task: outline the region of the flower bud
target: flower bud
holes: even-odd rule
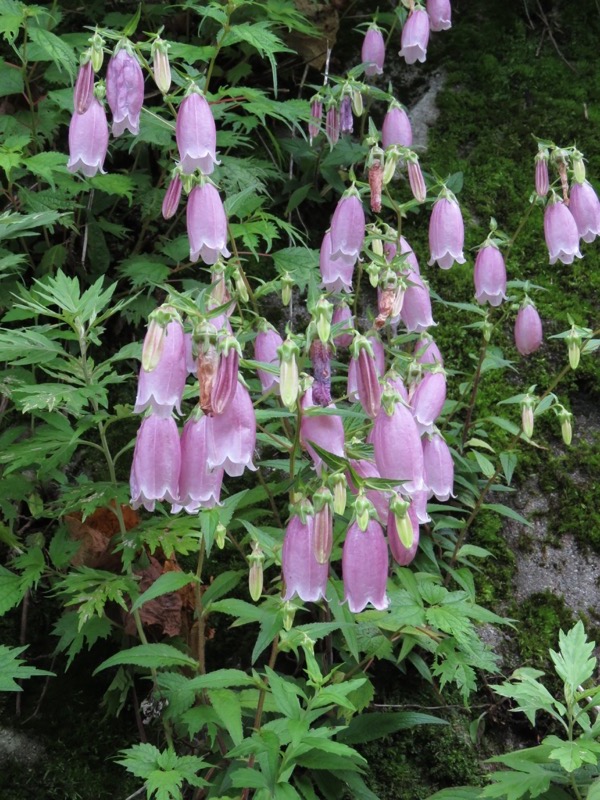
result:
[[[299,349],[297,345],[288,337],[278,349],[278,353],[280,358],[280,395],[283,403],[291,412],[295,409],[299,391],[299,378],[297,360]]]
[[[572,421],[573,415],[562,406],[560,406],[559,410],[556,412],[561,424],[561,433],[563,441],[566,445],[570,445],[572,441]]]
[[[567,337],[568,354],[570,366],[574,371],[579,366],[581,351],[581,339],[572,326],[571,331]]]
[[[545,197],[549,190],[548,159],[548,150],[545,148],[540,148],[535,159],[535,186],[536,194],[540,197]]]
[[[220,415],[228,408],[234,397],[237,389],[239,365],[239,358],[241,354],[241,349],[239,344],[233,336],[229,336],[220,340],[217,349],[219,353],[219,362],[211,394],[211,405],[214,414]]]
[[[535,403],[535,399],[532,395],[527,394],[521,403],[522,419],[522,427],[523,431],[528,438],[532,438],[534,427],[534,412],[533,408]]]
[[[234,275],[235,284],[237,296],[244,302],[248,302],[249,298],[248,290],[247,285],[241,270],[239,267],[236,267]]]
[[[356,517],[356,523],[361,531],[366,531],[369,524],[370,519],[375,516],[375,508],[369,499],[361,493],[355,500],[354,509]]]
[[[326,135],[330,143],[330,146],[334,146],[338,142],[340,134],[340,113],[336,105],[332,104],[328,109],[326,115]]]
[[[390,502],[389,511],[394,517],[397,535],[404,547],[408,549],[412,547],[414,535],[412,523],[408,514],[410,506],[410,501],[403,499],[396,493],[394,493]]]
[[[83,114],[87,111],[94,97],[94,72],[90,54],[88,51],[87,60],[83,61],[79,69],[74,89],[74,109],[76,113]]]
[[[341,302],[335,309],[332,316],[332,325],[344,324],[343,330],[348,331],[353,330],[353,315],[351,310],[345,302]],[[337,347],[349,347],[352,342],[353,337],[351,333],[344,332],[334,337],[334,342]]]
[[[163,95],[169,92],[171,85],[171,70],[168,55],[169,44],[158,37],[153,43],[151,48],[151,52],[153,59],[153,75],[156,85]]]
[[[148,327],[144,340],[142,352],[142,366],[145,371],[150,372],[156,368],[158,364],[164,349],[166,326],[158,322],[151,314]]]
[[[248,557],[248,561],[250,565],[249,576],[249,592],[252,599],[256,602],[261,598],[263,587],[263,566],[265,557],[260,545],[258,542],[254,542],[252,552]]]
[[[295,605],[289,601],[285,601],[282,606],[282,621],[283,627],[285,631],[290,631],[293,626],[296,609]]]
[[[583,154],[576,150],[572,153],[572,165],[574,178],[577,183],[582,184],[586,181],[586,170],[583,158]]]
[[[419,203],[424,203],[427,196],[427,191],[418,158],[416,155],[408,159],[407,166],[409,182],[414,199]]]
[[[361,91],[356,87],[352,89],[351,100],[351,104],[354,115],[358,117],[362,116],[364,109],[363,97]]]
[[[542,343],[543,338],[542,325],[539,314],[531,301],[527,301],[519,310],[515,323],[514,336],[517,349],[521,355],[528,355],[538,350]]]
[[[326,407],[332,402],[331,393],[331,367],[330,362],[331,352],[328,344],[322,344],[324,343],[316,338],[311,344],[310,351],[310,355],[313,367],[314,382],[312,388],[312,395],[314,403],[322,407]]]
[[[411,147],[413,139],[411,124],[405,109],[397,102],[393,100],[386,114],[382,127],[382,147],[386,149],[394,145],[402,147]]]
[[[345,95],[342,99],[340,106],[340,111],[339,115],[340,121],[340,133],[353,133],[353,125],[352,102],[350,95]]]
[[[382,164],[383,162],[383,153],[381,153],[382,158],[374,158],[369,168],[368,178],[370,189],[370,206],[373,211],[377,213],[381,212],[382,200],[383,174]]]
[[[311,116],[308,129],[309,133],[309,142],[312,146],[313,139],[319,134],[321,127],[321,121],[323,109],[323,105],[320,98],[317,94],[311,101]]]
[[[341,515],[344,513],[346,507],[347,491],[347,481],[345,475],[341,473],[338,473],[331,476],[330,482],[333,487],[333,509],[336,514]]]
[[[313,497],[313,502],[315,511],[314,518],[314,552],[316,560],[320,564],[326,564],[331,553],[333,541],[333,519],[332,515],[333,497],[331,492],[326,486],[322,486],[317,491]]]
[[[326,299],[325,297],[321,296],[313,313],[313,318],[315,319],[317,332],[320,340],[324,345],[329,341],[331,330],[331,325],[333,310],[333,304]]]
[[[103,49],[104,45],[104,40],[97,32],[89,41],[91,45],[91,60],[94,72],[98,73],[102,66],[104,57],[104,53]]]
[[[215,541],[218,548],[222,550],[224,548],[226,541],[227,531],[225,527],[222,523],[218,523],[215,530]]]
[[[172,218],[176,214],[180,201],[182,190],[182,182],[180,177],[177,173],[171,180],[164,197],[162,205],[162,215],[165,220]]]
[[[286,272],[283,276],[281,280],[282,287],[281,298],[283,306],[288,306],[291,300],[292,294],[292,288],[295,282],[290,273]]]

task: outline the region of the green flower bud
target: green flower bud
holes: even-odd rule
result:
[[[222,523],[218,523],[215,530],[215,541],[219,549],[223,549],[226,541],[227,531],[225,527]]]
[[[290,631],[293,626],[296,610],[296,606],[289,601],[283,602],[283,627],[285,631]]]
[[[342,515],[344,512],[346,507],[347,493],[347,481],[345,475],[342,473],[338,473],[331,476],[330,482],[333,487],[333,509],[336,514]]]
[[[261,598],[263,587],[263,566],[265,558],[259,543],[254,541],[252,552],[248,558],[250,566],[249,575],[249,590],[251,598],[256,602]]]
[[[331,324],[333,312],[333,304],[321,296],[313,313],[313,318],[315,321],[317,332],[320,340],[323,344],[327,344],[329,340],[331,331]]]
[[[574,326],[573,326],[568,336],[566,337],[568,349],[568,355],[570,366],[574,371],[579,366],[581,351],[581,337],[576,332]]]
[[[355,507],[356,521],[361,531],[366,531],[370,518],[374,517],[376,512],[373,505],[369,499],[361,493],[355,500]]]
[[[394,515],[398,535],[403,546],[408,549],[412,546],[414,534],[412,523],[408,514],[408,510],[410,506],[410,502],[402,498],[395,492],[390,504],[390,509]]]
[[[283,305],[288,306],[291,300],[292,292],[292,288],[295,282],[291,275],[287,271],[283,276],[281,280],[282,286],[282,292],[281,296]]]
[[[291,411],[295,409],[299,391],[299,374],[298,370],[297,357],[299,350],[298,346],[288,337],[278,349],[278,353],[280,357],[280,393],[281,399],[286,408]]]

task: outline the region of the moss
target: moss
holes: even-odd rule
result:
[[[536,666],[552,672],[551,664],[548,652],[549,648],[556,648],[558,641],[558,630],[568,630],[574,623],[572,613],[563,600],[548,590],[533,595],[513,607],[512,612],[519,621],[516,631],[519,647],[523,663]]]

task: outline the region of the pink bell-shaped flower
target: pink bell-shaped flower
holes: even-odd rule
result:
[[[428,334],[423,334],[415,344],[414,353],[417,363],[424,364],[433,364],[437,363],[443,367],[444,363],[441,353],[434,339]]]
[[[68,139],[69,143],[69,159],[66,168],[71,172],[81,171],[86,177],[94,177],[99,170],[104,175],[103,166],[107,151],[109,135],[108,126],[105,110],[101,103],[94,96],[87,110],[83,113],[75,113],[70,122]]]
[[[564,202],[555,197],[547,203],[544,215],[544,230],[546,243],[549,253],[549,264],[555,264],[557,260],[565,264],[572,264],[575,257],[583,258],[579,248],[579,233],[577,223],[571,212]]]
[[[207,183],[194,188],[189,196],[187,204],[187,229],[190,246],[190,260],[196,262],[200,257],[206,265],[215,265],[220,255],[227,259],[231,254],[226,246],[227,240],[227,220],[224,208],[218,191],[212,184]]]
[[[409,395],[403,380],[400,376],[393,371],[391,371],[387,374],[385,383],[397,392],[405,403],[409,405]]]
[[[498,307],[506,298],[506,285],[507,279],[505,263],[501,251],[493,243],[482,246],[477,255],[474,268],[475,297],[478,303],[482,305],[489,301],[490,306]]]
[[[134,135],[139,134],[139,120],[144,98],[144,77],[139,63],[136,57],[125,48],[121,48],[113,55],[108,64],[106,78],[106,97],[113,116],[112,135],[118,137],[127,129]]]
[[[463,252],[464,238],[464,224],[460,208],[454,196],[444,189],[434,204],[430,218],[429,233],[429,240],[431,257],[428,263],[432,266],[436,261],[442,269],[450,269],[455,261],[460,264],[465,263]]]
[[[181,439],[181,469],[179,479],[179,502],[173,506],[172,510],[174,514],[182,509],[191,514],[195,514],[202,508],[211,508],[219,503],[223,476],[223,469],[209,469],[207,458],[208,451],[207,430],[209,423],[209,417],[202,415],[199,419],[194,413],[185,424]]]
[[[332,218],[330,231],[331,237],[331,260],[351,261],[355,264],[362,248],[365,234],[365,217],[363,205],[355,189],[349,189],[338,202]]]
[[[451,4],[450,0],[427,0],[426,8],[430,23],[430,30],[436,32],[451,29]]]
[[[420,434],[431,432],[435,423],[441,412],[446,398],[446,377],[441,368],[436,367],[434,371],[427,372],[419,383],[411,399],[411,405],[416,423]]]
[[[183,327],[179,321],[174,319],[167,324],[161,351],[157,366],[151,370],[140,369],[134,413],[140,413],[150,406],[153,413],[159,416],[170,417],[174,407],[181,414],[180,406],[187,375]]]
[[[155,500],[165,500],[173,504],[178,504],[178,484],[181,464],[180,441],[177,426],[173,418],[152,414],[143,420],[137,435],[130,478],[131,504],[134,509],[144,506],[148,511],[154,511]]]
[[[413,137],[411,124],[405,109],[398,103],[394,101],[390,106],[384,118],[382,129],[382,147],[385,149],[391,146],[396,145],[403,147],[412,147]]]
[[[377,610],[385,610],[389,604],[386,592],[389,559],[386,541],[380,524],[371,518],[368,523],[365,531],[361,531],[356,521],[348,529],[343,547],[342,568],[345,598],[352,613],[360,613],[370,602]]]
[[[415,332],[419,333],[436,324],[433,319],[430,295],[429,290],[420,275],[411,270],[407,274],[407,279],[409,283],[404,294],[404,298],[400,316],[408,332]]]
[[[410,12],[402,30],[400,56],[405,58],[407,64],[411,65],[418,61],[422,63],[426,61],[427,48],[429,39],[430,27],[429,17],[427,13],[424,9],[416,7]]]
[[[585,242],[589,243],[593,241],[600,232],[600,202],[594,189],[587,180],[582,183],[576,182],[571,187],[569,209],[576,222],[579,235]]]
[[[196,91],[192,91],[180,104],[176,122],[176,139],[180,157],[181,168],[184,174],[190,174],[198,169],[205,175],[211,174],[217,161],[216,156],[216,126],[209,103],[204,96]]]
[[[383,396],[381,409],[374,422],[371,438],[374,449],[375,462],[382,478],[399,481],[401,491],[410,493],[425,488],[423,454],[418,428],[410,408],[398,399],[398,395],[393,391],[386,389]]]
[[[344,457],[344,446],[345,440],[342,420],[340,416],[322,413],[322,408],[314,403],[312,393],[312,388],[308,387],[302,398],[301,405],[303,412],[300,425],[300,443],[309,453],[314,463],[318,474],[320,475],[322,460],[310,444],[314,443],[325,451]],[[326,408],[335,410],[335,405],[331,404]]]
[[[314,518],[312,514],[306,514],[304,523],[299,516],[292,516],[287,526],[282,549],[282,569],[285,586],[285,592],[283,599],[287,601],[298,595],[303,602],[316,602],[325,597],[328,577],[328,563],[319,563],[315,555],[315,543]]]
[[[94,96],[94,72],[91,59],[90,59],[80,66],[74,89],[74,111],[79,114],[85,113],[89,108]]]
[[[538,311],[531,301],[526,301],[525,305],[521,307],[517,315],[514,332],[515,342],[517,349],[521,355],[528,355],[538,350],[542,343],[543,338],[542,325]]]
[[[207,424],[208,436],[208,452],[207,461],[210,469],[217,469],[221,468],[231,477],[240,477],[246,468],[255,471],[253,460],[254,451],[256,443],[256,417],[251,398],[246,388],[238,381],[233,399],[222,414],[213,416]]]
[[[365,76],[382,75],[385,56],[385,42],[381,31],[377,25],[373,24],[369,28],[366,33],[362,44],[361,57],[362,62],[366,64],[365,71]]]
[[[411,502],[406,512],[406,519],[404,523],[412,534],[412,541],[409,547],[402,541],[396,516],[390,507],[387,522],[387,537],[391,552],[394,559],[400,566],[408,566],[414,559],[418,549],[420,532],[418,519],[412,503]]]
[[[332,325],[343,325],[343,331],[350,331],[354,330],[354,318],[350,308],[344,301],[334,308],[332,319]],[[344,332],[335,336],[334,342],[337,347],[349,347],[353,340],[353,335],[349,332]]]
[[[450,496],[454,497],[454,463],[446,441],[438,431],[434,431],[430,436],[423,437],[423,452],[426,483],[429,489],[429,497],[434,496],[441,502],[447,501]]]
[[[431,518],[427,512],[427,503],[429,491],[427,487],[415,492],[410,492],[409,496],[410,496],[412,503],[411,507],[414,511],[417,520],[419,524],[426,524],[431,521]]]
[[[255,360],[276,367],[279,363],[278,349],[282,346],[283,342],[282,338],[276,330],[270,326],[263,330],[259,331],[254,342],[254,352]],[[260,369],[256,369],[260,380],[263,392],[269,391],[279,385],[279,376],[280,375]]]
[[[352,289],[352,280],[356,259],[352,256],[343,256],[333,260],[331,249],[331,231],[327,231],[323,239],[320,251],[320,270],[322,278],[322,285],[327,291],[334,292],[350,292]]]

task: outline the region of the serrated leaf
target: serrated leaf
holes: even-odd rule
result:
[[[158,578],[145,592],[136,599],[132,606],[131,611],[135,611],[145,603],[165,594],[175,592],[193,582],[199,582],[198,576],[192,574],[175,571],[170,571],[162,574]]]
[[[77,66],[77,62],[73,50],[59,37],[50,31],[43,28],[32,26],[28,26],[28,34],[32,42],[36,43],[45,57],[34,58],[32,52],[28,51],[29,60],[51,60],[57,67],[59,72],[65,69],[72,81],[74,79]]]
[[[237,695],[234,691],[227,689],[214,689],[208,691],[208,696],[213,707],[216,711],[223,725],[230,735],[234,745],[239,745],[243,738],[242,715],[241,706]]]
[[[546,772],[539,767],[532,766],[531,772],[521,772],[503,771],[494,773],[491,777],[494,783],[484,788],[480,797],[505,798],[509,800],[517,800],[528,795],[535,798],[547,791],[551,783],[552,773]]]
[[[69,174],[66,166],[67,160],[65,154],[54,152],[42,152],[27,158],[23,159],[23,163],[26,168],[34,174],[42,177],[54,190],[55,186],[54,173]]]
[[[110,195],[125,196],[131,204],[135,187],[133,180],[128,176],[120,174],[111,173],[109,174],[98,174],[89,180],[91,185],[95,188],[105,192]]]
[[[27,645],[15,648],[11,648],[4,645],[0,645],[0,692],[5,691],[22,691],[22,687],[17,684],[16,681],[38,676],[54,676],[54,673],[26,665],[24,661],[18,657],[27,649]]]
[[[21,577],[0,566],[0,617],[8,611],[19,604],[25,595],[26,587],[22,587]]]
[[[563,769],[568,773],[573,772],[585,763],[595,765],[598,763],[598,758],[600,751],[600,743],[593,741],[580,738],[574,741],[563,741],[554,736],[551,736],[544,740],[546,744],[550,740],[555,741],[559,744],[550,752],[549,757],[554,760],[558,761]]]
[[[588,641],[583,624],[580,619],[572,629],[565,634],[561,629],[559,633],[559,652],[549,651],[557,673],[573,693],[593,675],[597,659],[591,656],[595,646],[594,642]]]
[[[106,660],[94,671],[94,675],[101,671],[114,666],[127,665],[158,669],[175,666],[197,668],[197,661],[171,646],[161,643],[139,645],[117,653]]]
[[[14,94],[20,94],[24,91],[23,72],[17,67],[7,63],[4,59],[0,59],[0,98]],[[4,17],[0,23],[0,32],[5,31],[6,21]]]

